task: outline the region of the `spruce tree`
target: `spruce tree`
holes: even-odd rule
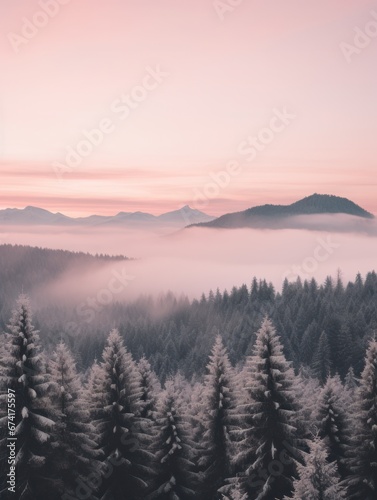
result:
[[[158,462],[157,477],[154,483],[152,491],[147,497],[148,500],[180,500],[193,499],[197,498],[196,494],[197,488],[197,476],[195,466],[193,462],[194,452],[186,419],[181,406],[177,405],[175,389],[172,381],[166,381],[166,388],[162,393],[159,398],[156,422],[158,427],[158,436],[155,444],[156,456]]]
[[[46,374],[46,369],[43,356],[41,352],[38,332],[34,329],[29,301],[26,296],[21,295],[18,300],[8,328],[10,333],[2,361],[3,366],[1,372],[0,383],[1,387],[0,404],[2,409],[7,407],[8,388],[15,396],[15,410],[11,421],[15,427],[14,437],[17,437],[15,462],[16,468],[16,481],[15,494],[10,492],[9,498],[16,498],[20,500],[39,500],[43,498],[54,498],[58,491],[58,478],[49,477],[47,470],[47,462],[51,452],[51,433],[54,428],[54,422],[51,418],[50,403],[48,396],[49,385]],[[9,432],[7,428],[7,415],[2,414],[0,425],[2,430],[0,447],[1,451],[1,490],[7,489],[6,478],[6,472],[10,468],[4,462],[7,456],[7,439]]]
[[[358,381],[355,376],[353,367],[351,366],[348,371],[345,378],[344,383],[345,383],[345,387],[349,392],[352,396],[353,395],[358,386]]]
[[[345,391],[338,376],[337,377],[329,378],[321,391],[318,403],[318,408],[316,416],[319,437],[322,438],[327,448],[328,456],[328,461],[336,463],[341,479],[345,479],[349,473],[346,459],[350,443],[351,427],[346,405],[348,401],[345,395]]]
[[[331,373],[331,367],[330,346],[328,340],[327,335],[325,331],[323,331],[320,337],[318,347],[315,353],[312,366],[314,375],[318,378],[321,384],[324,385],[327,379]]]
[[[200,465],[203,472],[203,497],[208,500],[223,498],[218,491],[224,484],[225,480],[231,476],[232,470],[232,458],[235,444],[231,442],[230,431],[236,424],[235,412],[237,405],[235,376],[226,351],[220,336],[217,336],[216,341],[211,353],[204,384],[204,396],[203,400],[204,408],[204,425],[205,429],[202,441],[202,454]]]
[[[102,454],[103,470],[111,470],[111,474],[104,472],[102,481],[99,490],[99,497],[105,500],[109,498],[116,500],[132,500],[142,498],[147,490],[147,482],[152,472],[150,466],[153,462],[153,455],[148,451],[147,436],[143,429],[142,423],[139,416],[142,408],[141,399],[140,377],[136,365],[131,356],[124,346],[123,342],[117,330],[112,330],[109,335],[103,353],[103,361],[100,366],[102,372],[99,378],[100,386],[100,393],[99,400],[104,401],[104,406],[92,409],[99,448]]]
[[[140,379],[141,397],[142,407],[140,411],[140,416],[147,419],[154,420],[156,411],[157,400],[157,396],[161,389],[159,382],[156,375],[152,370],[150,364],[144,356],[138,363],[137,367],[140,374]]]
[[[258,500],[271,500],[280,499],[292,491],[292,479],[296,472],[296,467],[294,459],[300,458],[297,410],[295,395],[295,387],[296,383],[293,371],[283,354],[282,347],[275,330],[270,320],[266,318],[258,332],[252,356],[247,359],[247,382],[246,386],[250,400],[249,404],[239,411],[245,413],[245,423],[243,447],[237,458],[246,468],[243,486],[250,498],[258,498]]]
[[[305,464],[298,464],[298,470],[299,478],[294,481],[293,486],[293,496],[285,497],[284,500],[337,500],[346,499],[345,489],[340,483],[339,475],[337,469],[336,462],[329,463],[327,459],[327,452],[325,443],[317,437],[310,445],[310,452],[305,455]]]
[[[350,498],[360,500],[369,500],[376,499],[377,485],[377,342],[374,338],[370,343],[366,355],[365,366],[360,378],[360,386],[357,390],[357,403],[355,406],[355,430],[349,464],[352,472],[352,475],[349,481],[349,486]]]
[[[94,434],[94,429],[90,421],[89,409],[85,403],[81,381],[76,369],[74,360],[70,352],[63,342],[56,347],[49,364],[49,371],[51,379],[52,392],[51,397],[54,408],[57,414],[57,419],[53,436],[54,440],[53,445],[54,451],[50,466],[64,482],[64,491],[73,493],[77,485],[76,481],[78,477],[87,475],[91,470],[94,461],[98,454],[95,441],[91,438]]]
[[[243,492],[240,483],[238,479],[235,479],[235,480],[230,488],[221,498],[224,500],[248,500],[247,494]]]

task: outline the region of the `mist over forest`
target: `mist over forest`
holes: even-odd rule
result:
[[[373,500],[375,479],[371,466],[377,449],[365,444],[375,442],[374,388],[377,378],[377,292],[375,220],[355,221],[350,218],[321,216],[320,232],[315,224],[308,230],[308,220],[297,219],[295,229],[245,229],[221,230],[191,228],[164,234],[131,230],[38,228],[32,235],[27,228],[13,232],[10,227],[0,248],[0,381],[2,398],[7,397],[7,388],[18,392],[14,403],[19,420],[18,435],[37,463],[30,468],[30,458],[19,455],[17,498],[24,500],[23,491],[31,491],[30,499],[97,500],[111,498],[136,500],[171,499],[227,500],[282,499],[307,500],[302,491],[325,491],[325,500]],[[6,427],[0,426],[0,447],[6,444]],[[1,409],[0,424],[7,417]],[[7,478],[0,476],[3,490]],[[0,461],[8,455],[2,451]]]

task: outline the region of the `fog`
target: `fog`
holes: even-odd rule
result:
[[[377,242],[377,224],[375,220],[361,220],[353,217],[339,216],[316,217],[316,228],[320,221],[326,230],[288,229],[272,230],[246,229],[219,230],[200,228],[192,228],[161,236],[147,232],[120,228],[110,228],[8,227],[0,228],[0,243],[21,244],[94,253],[122,254],[137,260],[106,264],[97,270],[84,270],[78,277],[77,272],[68,272],[56,282],[47,284],[42,292],[55,299],[70,297],[75,302],[87,296],[106,295],[103,290],[110,288],[115,299],[132,299],[141,294],[157,294],[171,290],[177,294],[186,294],[191,298],[200,296],[203,291],[229,289],[243,283],[249,284],[254,276],[271,281],[279,291],[284,277],[294,281],[299,274],[303,279],[315,277],[320,283],[329,275],[336,276],[337,270],[341,269],[344,280],[353,279],[358,271],[364,274],[376,268]],[[313,217],[298,217],[297,227],[313,223]]]

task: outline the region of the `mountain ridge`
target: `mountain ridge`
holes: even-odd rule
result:
[[[210,221],[216,218],[186,205],[179,209],[158,215],[154,215],[140,211],[132,212],[119,212],[115,215],[111,216],[96,215],[96,214],[84,217],[69,217],[59,212],[54,213],[42,208],[32,206],[28,206],[22,209],[14,208],[7,208],[0,211],[0,224],[11,225],[9,224],[19,225],[23,224],[30,225],[62,225],[66,226],[81,225],[97,226],[102,225],[129,225],[134,226],[140,224],[155,226],[170,225],[181,227],[185,227],[188,223],[197,223]]]
[[[314,193],[289,205],[279,205],[267,204],[249,208],[243,211],[225,214],[211,221],[202,223],[190,224],[188,227],[235,228],[250,227],[264,227],[279,226],[282,220],[291,218],[296,216],[311,215],[320,215],[341,214],[350,215],[366,219],[375,219],[374,215],[364,209],[349,199],[332,195],[326,195]]]

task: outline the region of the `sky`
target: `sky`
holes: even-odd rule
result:
[[[233,8],[228,0],[20,0],[0,3],[0,51],[2,74],[0,82],[0,208],[36,206],[73,216],[139,210],[159,214],[187,204],[215,216],[265,203],[289,203],[315,192],[346,196],[377,215],[375,140],[377,120],[377,64],[377,3],[365,0],[317,0],[311,3],[300,0],[241,0]],[[369,28],[370,37],[355,36]]]

